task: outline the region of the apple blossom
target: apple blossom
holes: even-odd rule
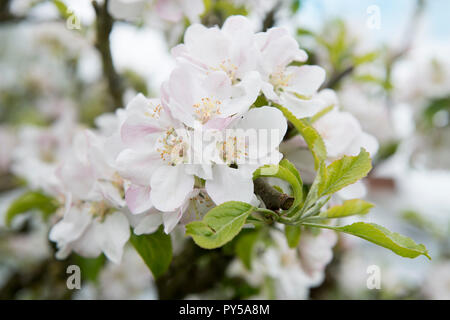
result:
[[[255,34],[255,40],[259,53],[259,69],[264,82],[262,90],[266,98],[282,105],[289,109],[296,117],[301,118],[311,116],[317,112],[323,105],[323,101],[316,96],[317,91],[325,80],[325,71],[321,68],[317,66],[304,65],[300,66],[291,66],[290,64],[295,61],[302,62],[307,61],[307,56],[306,52],[300,49],[297,42],[289,33],[285,28],[272,28],[266,32]]]
[[[50,233],[50,239],[57,243],[58,250],[57,258],[65,258],[72,250],[86,257],[97,257],[102,251],[112,261],[118,263],[122,255],[123,247],[128,240],[130,233],[126,211],[122,212],[125,204],[123,197],[123,180],[111,165],[114,152],[110,153],[105,146],[109,137],[93,131],[85,130],[76,135],[74,139],[72,152],[59,167],[56,174],[65,193],[65,207],[62,219],[54,225]]]
[[[17,175],[24,178],[29,184],[31,189],[41,189],[50,194],[58,194],[60,186],[55,174],[55,170],[70,148],[71,143],[74,136],[79,129],[76,124],[73,113],[67,113],[58,118],[50,127],[39,127],[30,125],[24,126],[18,131],[17,143],[12,152],[12,172]]]

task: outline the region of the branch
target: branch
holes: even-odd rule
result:
[[[281,5],[281,1],[277,1],[277,2],[274,6],[266,15],[263,21],[262,31],[264,32],[271,28],[275,25],[275,16],[278,10],[280,9]]]
[[[324,83],[324,84],[322,87],[322,89],[326,88],[330,88],[332,89],[336,87],[341,81],[344,78],[352,73],[354,73],[353,72],[355,68],[353,65],[350,66],[340,72],[336,73],[330,78],[328,82]]]
[[[271,210],[276,211],[280,209],[287,210],[291,207],[294,201],[294,198],[286,194],[282,193],[278,191],[274,188],[269,185],[263,178],[258,178],[254,180],[254,190],[256,194],[260,196],[264,203],[267,209]]]
[[[105,0],[103,5],[101,5],[96,1],[92,2],[97,17],[96,28],[96,43],[95,45],[101,56],[103,72],[108,83],[108,87],[112,102],[111,111],[123,106],[123,93],[124,95],[123,81],[116,71],[112,59],[109,37],[113,27],[114,21],[108,11],[108,6],[109,0]]]

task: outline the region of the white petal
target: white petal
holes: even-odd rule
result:
[[[86,230],[82,236],[76,241],[71,244],[73,250],[81,256],[89,258],[93,258],[97,257],[101,254],[102,250],[98,241],[97,240],[98,236],[97,223],[93,222]]]
[[[125,196],[126,202],[130,211],[134,214],[139,214],[144,212],[148,210],[153,207],[150,197],[150,190],[151,190],[150,186],[130,185],[126,191]]]
[[[172,212],[168,212],[163,214],[164,227],[164,231],[167,235],[168,234],[174,229],[182,217],[183,215],[183,211],[185,211],[181,208]]]
[[[184,42],[191,56],[195,57],[197,61],[200,61],[209,66],[216,67],[229,56],[228,51],[231,46],[231,40],[226,37],[218,28],[207,28],[200,24],[193,24],[185,31]]]
[[[81,210],[76,207],[71,207],[65,214],[62,220],[55,224],[52,228],[49,234],[49,239],[52,241],[57,242],[62,244],[66,244],[76,240],[81,236],[91,222],[92,217],[87,210]]]
[[[354,143],[350,151],[349,150],[349,155],[355,155],[359,154],[361,148],[363,148],[367,150],[372,157],[376,154],[379,148],[379,144],[377,139],[373,136],[364,132],[362,132],[358,139]]]
[[[164,212],[169,212],[174,210],[182,205],[188,195],[192,190],[194,186],[194,177],[185,173],[183,165],[179,165],[175,166],[162,166],[155,171],[151,179],[151,201],[156,208]]]
[[[325,101],[316,96],[311,99],[301,99],[297,97],[290,93],[285,92],[280,95],[280,100],[281,100],[280,104],[287,108],[292,114],[298,118],[303,118],[312,116],[321,110],[325,105]]]
[[[240,170],[231,168],[225,165],[216,165],[213,169],[213,180],[207,180],[205,186],[209,196],[218,205],[228,201],[240,201],[248,203],[252,201],[254,192],[253,182],[252,178],[241,173]]]
[[[232,99],[228,100],[228,103],[221,110],[222,116],[230,116],[234,114],[238,114],[246,112],[250,107],[256,100],[259,94],[261,88],[262,82],[260,76],[257,72],[249,72],[245,77],[238,85],[233,86],[232,91]]]
[[[117,166],[119,174],[124,178],[131,180],[134,183],[145,186],[145,185],[149,185],[151,176],[154,171],[161,165],[160,155],[159,154],[147,151],[139,151],[131,149],[126,149],[120,153],[116,161]]]
[[[162,223],[163,221],[163,217],[161,213],[148,213],[150,214],[146,214],[144,218],[138,223],[134,229],[134,233],[137,235],[148,234],[154,233],[159,227]]]
[[[102,250],[108,258],[115,263],[119,263],[121,259],[123,251],[123,248],[130,236],[130,228],[129,223],[126,217],[122,213],[118,212],[114,212],[114,213],[107,215],[103,222],[97,222],[97,239],[98,243]]]
[[[318,66],[305,65],[298,67],[289,67],[286,69],[286,73],[292,75],[292,77],[289,82],[289,86],[286,90],[294,92],[303,96],[310,97],[317,92],[317,91],[323,83],[325,81],[326,73],[324,69]]]
[[[236,128],[240,128],[246,130],[254,130],[258,137],[258,145],[249,141],[249,156],[252,157],[257,154],[258,159],[265,157],[276,149],[282,141],[287,129],[287,122],[281,111],[273,107],[264,106],[266,107],[255,108],[248,111],[236,125]]]

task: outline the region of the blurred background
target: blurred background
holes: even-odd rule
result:
[[[94,126],[96,116],[124,106],[136,93],[141,92],[150,97],[158,96],[161,83],[168,77],[174,65],[169,49],[182,41],[184,31],[191,23],[200,22],[208,26],[221,25],[228,15],[245,14],[255,23],[255,30],[265,30],[274,26],[285,26],[309,54],[308,63],[323,66],[327,72],[327,86],[336,90],[343,109],[353,114],[360,122],[363,129],[378,138],[380,149],[374,161],[374,169],[366,180],[366,198],[376,206],[364,220],[376,222],[425,244],[431,253],[432,262],[421,257],[414,260],[402,258],[384,249],[350,236],[341,235],[333,249],[333,258],[324,271],[324,279],[310,288],[265,295],[252,279],[255,275],[236,271],[232,262],[221,282],[200,286],[180,298],[227,298],[396,299],[450,299],[450,25],[448,21],[450,2],[445,0],[374,0],[370,1],[330,0],[205,0],[203,13],[193,16],[183,8],[183,0],[162,1],[118,0],[101,1],[79,0],[0,0],[0,299],[156,299],[164,294],[134,250],[127,250],[121,265],[110,264],[102,255],[97,259],[85,259],[74,254],[66,261],[55,261],[53,244],[48,241],[49,219],[31,212],[20,216],[7,227],[4,215],[11,202],[27,188],[39,184],[40,175],[34,170],[37,160],[51,168],[57,157],[63,152],[74,126]],[[86,277],[80,290],[68,290],[66,286],[66,266],[78,263]],[[378,266],[381,274],[381,289],[367,288],[368,266]],[[159,3],[170,3],[169,10],[159,10]],[[276,273],[271,280],[278,281]]]

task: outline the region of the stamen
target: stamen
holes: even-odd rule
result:
[[[211,99],[207,97],[201,99],[201,103],[194,104],[193,106],[198,120],[203,124],[204,124],[210,120],[214,115],[219,115],[221,114],[220,109],[221,105],[221,101],[217,100],[211,100]]]

